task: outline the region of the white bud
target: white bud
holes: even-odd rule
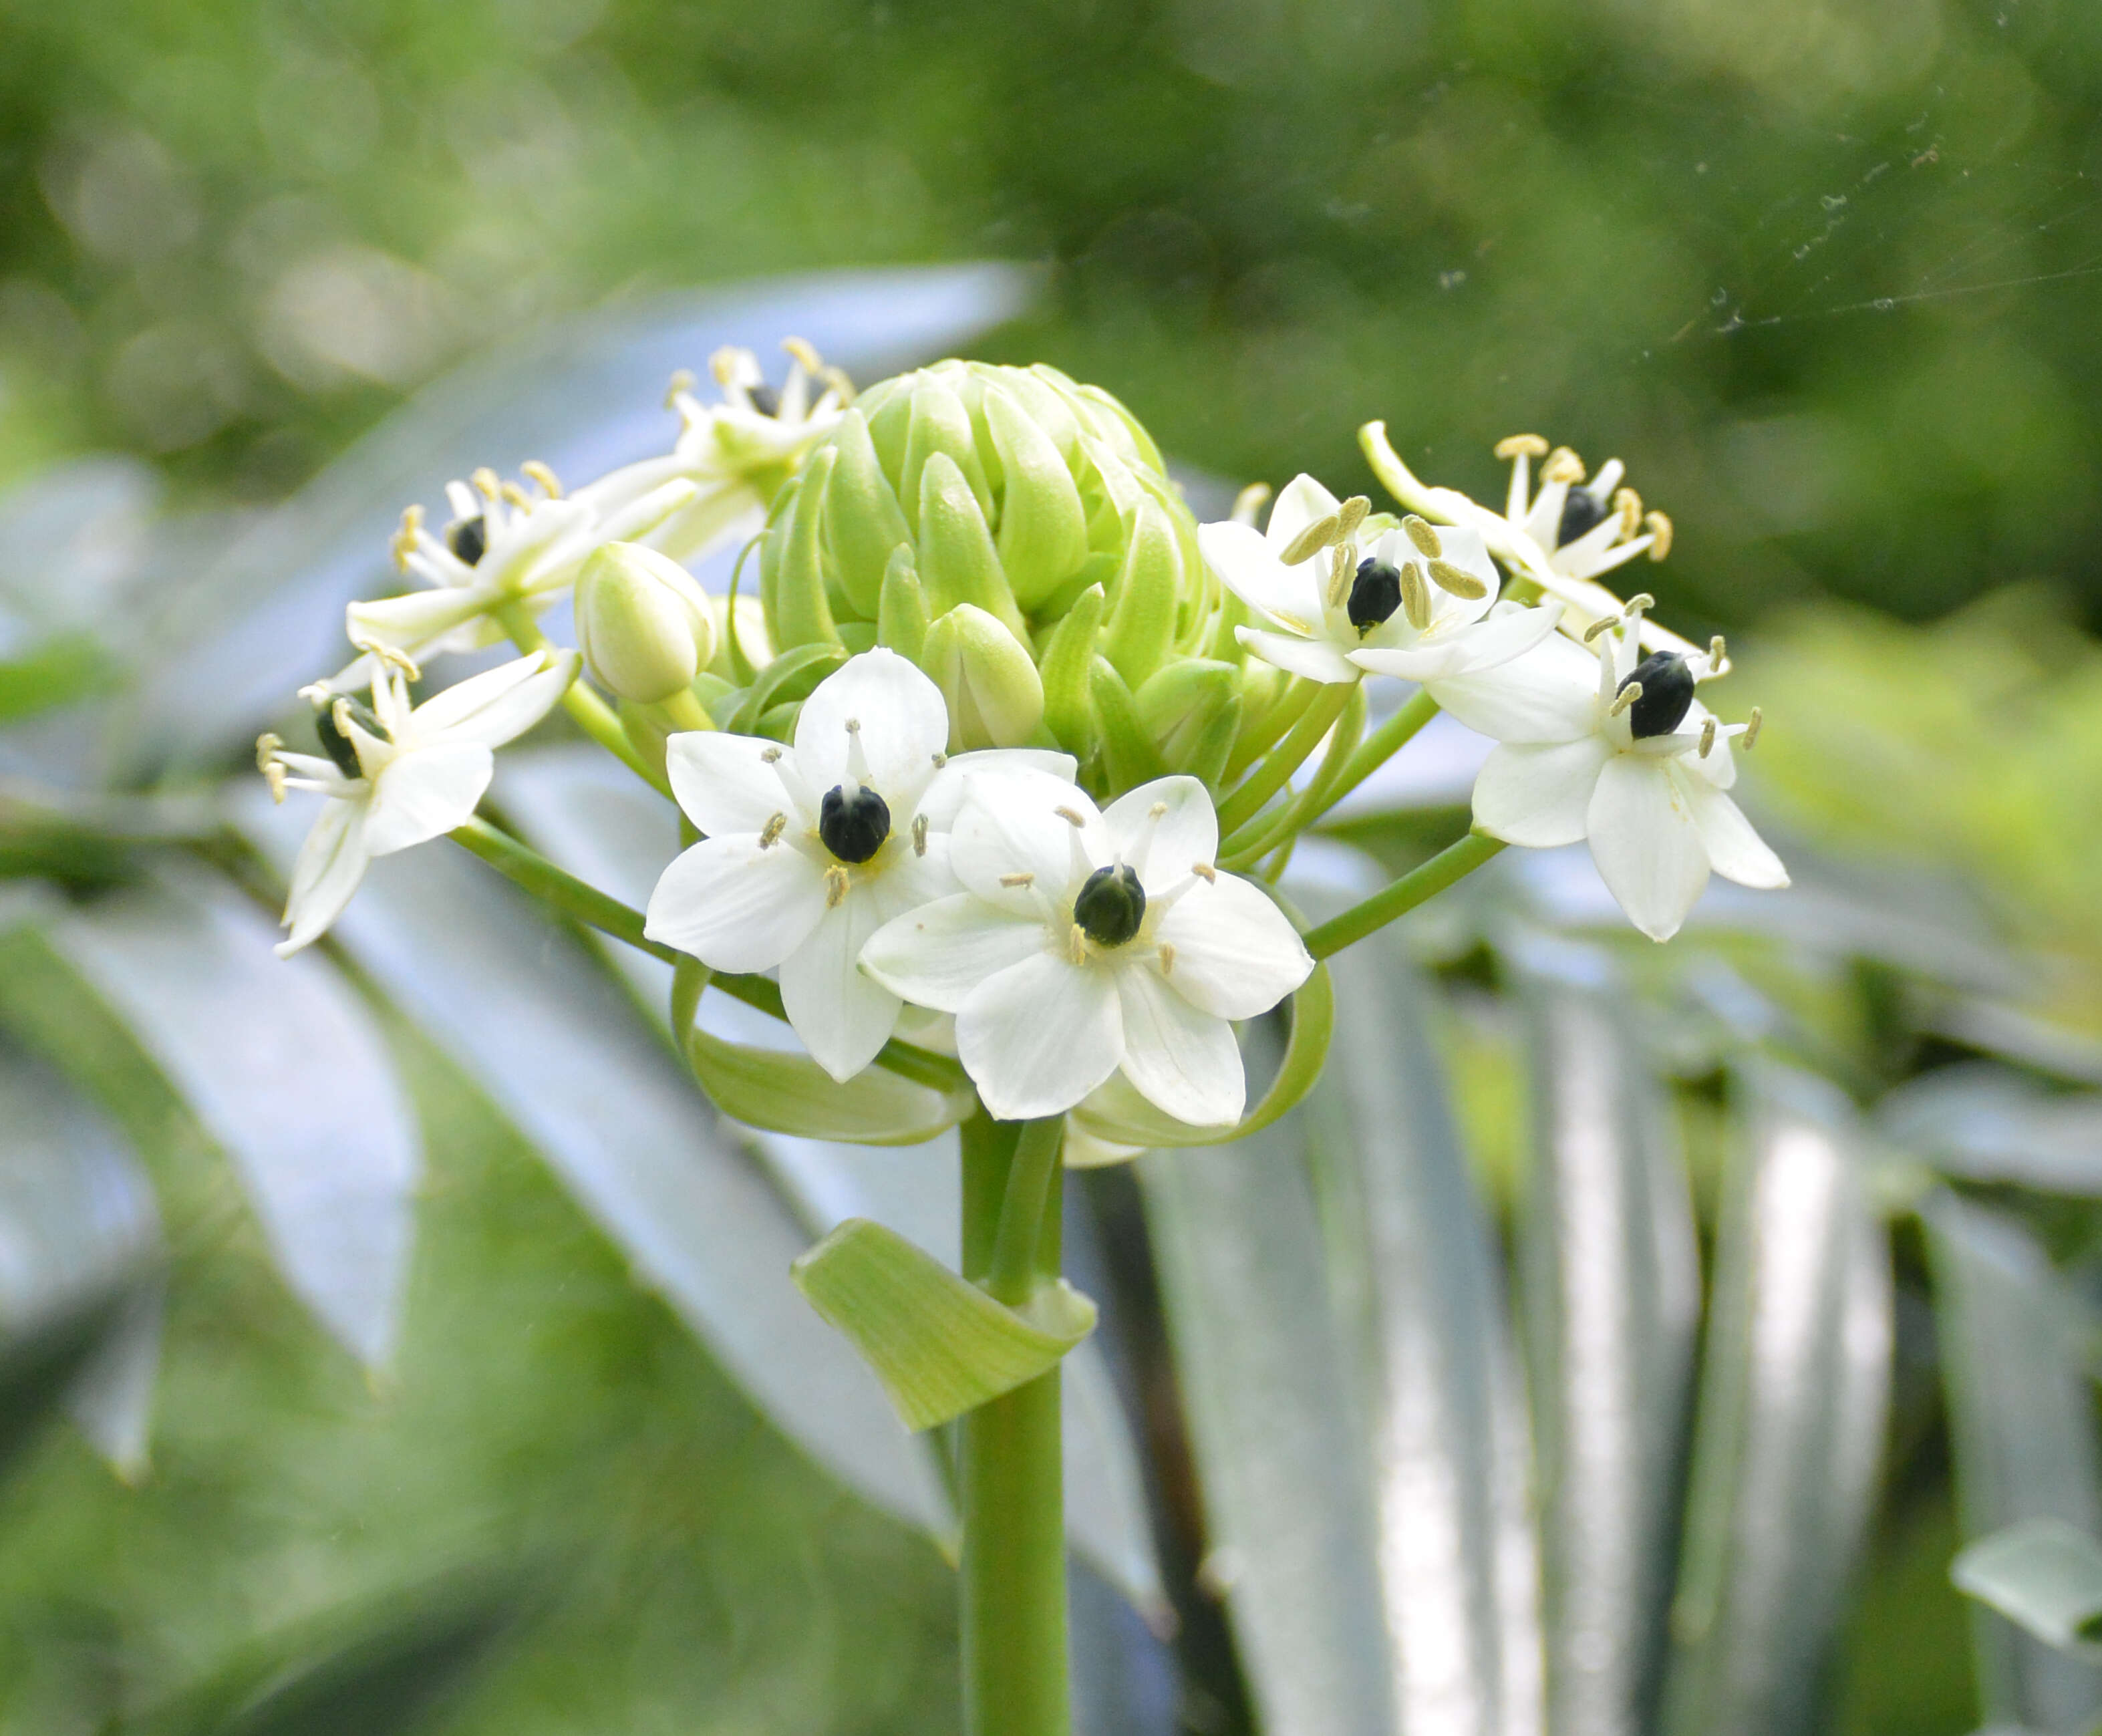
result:
[[[683,567],[666,555],[635,544],[611,543],[596,551],[582,570],[575,589],[574,612],[579,646],[595,680],[616,696],[641,704],[660,703],[687,687],[715,656],[717,628],[709,598]]]

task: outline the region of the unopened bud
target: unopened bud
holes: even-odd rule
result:
[[[1042,682],[1031,654],[993,615],[964,603],[949,610],[929,624],[921,652],[920,665],[944,695],[950,721],[949,751],[1018,747],[1034,739],[1044,720],[1044,697]]]
[[[584,566],[576,584],[574,610],[578,644],[596,681],[617,697],[646,704],[661,701],[685,689],[716,655],[716,619],[707,595],[682,566],[662,553],[635,544],[615,543],[601,547]]]
[[[1139,719],[1170,769],[1216,779],[1222,769],[1240,717],[1239,668],[1234,664],[1210,659],[1187,659],[1168,664],[1140,686],[1133,696]]]

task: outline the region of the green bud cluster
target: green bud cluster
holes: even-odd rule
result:
[[[759,550],[761,596],[772,645],[783,655],[826,648],[849,655],[880,644],[913,659],[942,690],[951,716],[951,749],[1055,744],[1077,755],[1090,785],[1111,790],[1168,771],[1189,771],[1217,785],[1245,727],[1276,695],[1267,671],[1248,668],[1232,628],[1247,616],[1204,566],[1191,516],[1143,426],[1112,396],[1043,366],[1023,368],[950,361],[876,384],[859,398],[775,499]]]

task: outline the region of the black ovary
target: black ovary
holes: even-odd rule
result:
[[[1089,939],[1106,948],[1125,944],[1137,933],[1142,921],[1146,902],[1145,892],[1134,871],[1127,865],[1100,868],[1088,877],[1075,900],[1073,918]]]
[[[356,779],[365,775],[352,739],[338,727],[335,715],[335,704],[344,704],[358,725],[374,737],[384,737],[384,732],[375,715],[368,708],[354,699],[339,699],[319,713],[316,719],[317,733],[326,754],[346,777]]]
[[[1556,544],[1558,548],[1585,535],[1609,516],[1608,506],[1585,489],[1572,486],[1567,495],[1557,531]]]
[[[822,797],[818,827],[820,839],[836,858],[845,863],[860,864],[873,857],[891,832],[891,817],[886,803],[875,790],[863,785],[849,796],[843,785],[834,786]]]
[[[446,527],[445,539],[447,546],[455,557],[471,567],[477,566],[486,551],[486,529],[485,517],[478,515],[455,522]]]
[[[762,383],[749,388],[749,397],[752,406],[757,413],[766,417],[778,419],[780,414],[781,406],[778,394],[771,386]]]
[[[1624,690],[1630,682],[1639,682],[1643,691],[1628,709],[1632,735],[1638,739],[1670,735],[1685,717],[1695,697],[1696,682],[1685,659],[1674,652],[1658,651],[1643,659],[1619,686]]]
[[[1398,568],[1369,557],[1359,565],[1346,606],[1347,618],[1362,635],[1390,618],[1401,603],[1401,579]]]

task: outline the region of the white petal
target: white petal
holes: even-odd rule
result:
[[[347,610],[347,633],[353,643],[378,643],[413,653],[482,614],[493,595],[485,586],[420,591],[391,598],[353,602]]]
[[[857,889],[823,914],[814,930],[780,966],[780,987],[789,1022],[817,1062],[836,1080],[844,1082],[863,1069],[891,1036],[902,1005],[898,996],[857,968],[863,946],[880,925],[876,902],[866,889]]]
[[[920,798],[918,812],[927,816],[933,829],[943,832],[952,827],[965,793],[966,779],[974,775],[995,775],[1020,770],[1043,774],[1071,784],[1077,774],[1077,762],[1071,755],[1051,750],[1025,748],[990,748],[950,756]]]
[[[1790,880],[1780,859],[1759,837],[1732,798],[1692,772],[1687,761],[1674,762],[1671,770],[1690,806],[1696,828],[1714,871],[1749,888],[1773,889],[1788,886]]]
[[[1281,490],[1272,508],[1265,535],[1273,550],[1281,553],[1307,526],[1337,511],[1339,501],[1326,487],[1303,472]]]
[[[1075,966],[1062,957],[1041,949],[981,983],[957,1011],[957,1052],[991,1115],[1005,1121],[1062,1113],[1114,1072],[1124,1054],[1123,1027],[1112,974],[1100,967]]]
[[[683,852],[664,872],[650,898],[645,930],[648,937],[688,952],[714,969],[734,972],[765,970],[782,963],[807,937],[825,912],[823,872],[811,859],[784,842],[761,850],[755,835],[740,834],[707,839]]]
[[[1384,624],[1360,650],[1350,655],[1351,661],[1367,670],[1419,682],[1441,681],[1510,662],[1543,642],[1559,620],[1561,605],[1553,604],[1538,609],[1514,606],[1481,619],[1419,638],[1404,629],[1393,645],[1381,645],[1379,638],[1393,623]]]
[[[1613,756],[1611,747],[1595,734],[1570,743],[1497,746],[1478,773],[1472,795],[1474,822],[1478,828],[1510,844],[1546,849],[1581,841],[1586,835],[1590,804],[1602,768]]]
[[[490,747],[474,742],[446,743],[406,753],[394,758],[375,778],[365,832],[366,846],[375,857],[388,855],[448,832],[470,819],[494,775],[494,755]]]
[[[929,829],[924,855],[913,847],[910,833],[894,833],[894,841],[871,867],[877,871],[857,877],[856,890],[873,899],[880,923],[891,921],[931,902],[956,895],[964,890],[953,872],[951,837]]]
[[[818,795],[845,781],[849,773],[848,723],[857,723],[869,780],[896,813],[911,813],[936,771],[936,756],[942,753],[948,739],[948,717],[939,688],[908,659],[885,648],[858,655],[819,684],[803,704],[796,730],[795,750],[798,770]]]
[[[1680,926],[1710,877],[1710,860],[1686,800],[1665,763],[1633,755],[1616,755],[1601,770],[1587,815],[1587,830],[1594,860],[1610,890],[1634,926],[1655,940],[1667,940]]]
[[[883,926],[867,940],[860,956],[861,968],[879,982],[916,1006],[952,1013],[959,1010],[973,992],[993,976],[1049,946],[1052,936],[1043,921],[1003,912],[966,893],[933,901]]]
[[[1358,681],[1362,673],[1337,646],[1324,639],[1304,638],[1239,626],[1235,630],[1239,642],[1265,661],[1290,673],[1324,683],[1335,684]]]
[[[673,792],[686,816],[707,837],[762,832],[775,814],[784,814],[791,824],[809,825],[816,816],[799,813],[767,755],[770,752],[778,761],[783,752],[778,744],[753,737],[707,730],[675,734],[667,741],[667,769]]]
[[[1208,793],[1196,778],[1178,775],[1154,780],[1129,791],[1104,810],[1103,818],[1118,859],[1133,867],[1147,892],[1162,891],[1186,880],[1195,865],[1211,866],[1217,855],[1218,840],[1217,816]]]
[[[1106,828],[1092,801],[1080,789],[1043,775],[1025,771],[968,779],[965,801],[951,832],[951,862],[960,882],[973,894],[1016,915],[1039,915],[1065,897],[1091,867],[1106,863],[1113,852]],[[1058,811],[1062,809],[1081,817],[1084,825],[1079,832]],[[1081,860],[1075,861],[1075,837],[1081,845]]]
[[[1134,964],[1118,972],[1117,983],[1124,1032],[1124,1074],[1142,1096],[1177,1120],[1203,1127],[1231,1123],[1239,1119],[1245,1101],[1245,1072],[1230,1023],[1190,1004],[1147,965]]]
[[[1222,872],[1213,885],[1195,886],[1163,915],[1153,936],[1159,945],[1173,948],[1172,960],[1164,969],[1168,982],[1181,996],[1206,1013],[1224,1019],[1247,1019],[1268,1010],[1306,980],[1314,963],[1289,921],[1270,899],[1244,879]]]
[[[536,653],[456,683],[415,708],[410,726],[418,739],[427,740],[441,733],[450,740],[474,742],[492,748],[508,743],[539,722],[562,697],[576,675],[581,660],[575,652]]]
[[[326,931],[347,905],[361,881],[370,855],[364,842],[366,804],[361,801],[330,800],[326,803],[295,859],[283,921],[290,931],[275,949],[280,957],[287,957],[313,942]]]
[[[1203,557],[1226,588],[1253,608],[1266,615],[1282,615],[1310,621],[1318,618],[1321,601],[1314,575],[1326,569],[1323,561],[1308,561],[1296,567],[1286,567],[1262,535],[1248,526],[1223,521],[1199,526],[1199,542]]]
[[[1599,668],[1598,658],[1567,638],[1550,633],[1531,651],[1497,666],[1429,684],[1427,690],[1438,704],[1464,725],[1500,741],[1521,743],[1569,741],[1591,732],[1597,717]]]

